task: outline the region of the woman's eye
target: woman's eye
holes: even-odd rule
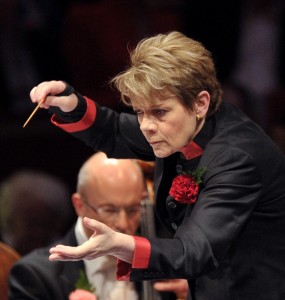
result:
[[[158,109],[157,109],[153,111],[154,115],[161,116],[165,115],[166,114],[166,110]]]

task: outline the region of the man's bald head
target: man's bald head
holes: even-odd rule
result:
[[[82,217],[88,217],[97,219],[106,224],[115,230],[130,234],[134,234],[139,225],[140,218],[130,218],[131,214],[126,213],[132,211],[132,208],[137,208],[140,204],[142,199],[145,194],[145,184],[143,174],[141,168],[135,160],[127,159],[116,159],[108,158],[103,152],[98,152],[89,158],[83,165],[80,170],[78,175],[77,192],[73,198],[78,200],[73,200],[74,205],[78,215]],[[106,218],[106,214],[99,213],[106,208],[110,210],[119,210],[114,219]],[[92,233],[86,229],[89,235]]]
[[[102,193],[111,192],[127,191],[133,188],[142,188],[143,184],[143,176],[142,171],[140,167],[135,160],[127,159],[117,159],[109,158],[102,152],[98,152],[92,156],[84,163],[79,172],[78,176],[77,191],[83,193],[86,188],[91,183],[98,191],[98,193]]]

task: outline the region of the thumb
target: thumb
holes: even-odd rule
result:
[[[106,231],[104,230],[107,226],[104,224],[94,219],[88,218],[89,217],[84,217],[83,220],[85,226],[92,230],[96,232],[96,235],[102,233]]]

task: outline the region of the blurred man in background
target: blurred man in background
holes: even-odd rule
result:
[[[65,236],[61,243],[73,246],[84,243],[95,233],[83,225],[83,218],[87,217],[95,219],[122,233],[134,235],[139,228],[142,210],[141,201],[146,195],[146,189],[142,170],[135,160],[125,160],[109,159],[102,153],[96,153],[85,162],[79,172],[76,192],[72,196],[72,202],[78,217],[76,224]],[[24,299],[59,300],[68,299],[71,293],[75,290],[82,287],[82,283],[85,282],[85,288],[89,288],[100,300],[139,299],[141,293],[140,288],[131,282],[116,280],[116,258],[107,256],[93,260],[72,262],[50,262],[48,259],[50,246],[33,252],[16,263],[12,269],[9,282],[10,286],[9,300]],[[63,216],[65,211],[59,208]],[[172,300],[177,298],[171,294]],[[169,296],[168,292],[165,297]]]

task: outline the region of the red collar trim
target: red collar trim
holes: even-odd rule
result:
[[[203,153],[203,149],[198,145],[195,142],[191,141],[190,143],[181,149],[181,151],[187,160],[188,160],[201,156]]]

